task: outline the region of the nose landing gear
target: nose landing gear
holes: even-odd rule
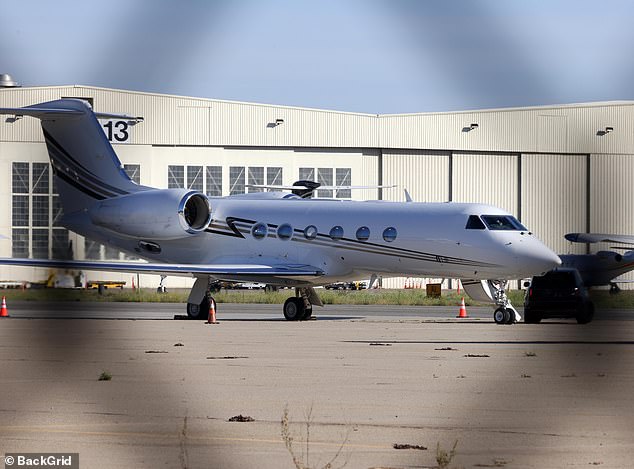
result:
[[[497,307],[494,312],[493,319],[498,324],[512,324],[521,320],[521,317],[512,305],[505,292],[508,281],[504,280],[486,280],[462,279],[461,282],[466,293],[474,300],[486,302],[493,302]]]
[[[512,324],[521,320],[521,317],[512,305],[506,294],[505,290],[508,283],[508,281],[502,280],[489,280],[488,283],[492,292],[492,299],[498,307],[494,312],[494,321],[498,324]]]
[[[512,324],[516,321],[514,308],[510,307],[501,307],[497,308],[494,312],[494,321],[498,324]]]

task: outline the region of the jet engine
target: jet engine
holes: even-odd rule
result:
[[[143,191],[104,200],[98,202],[88,212],[94,224],[116,232],[120,235],[136,238],[164,240],[181,238],[190,235],[194,235],[207,229],[211,221],[212,215],[208,198],[201,193],[184,189],[164,189]]]

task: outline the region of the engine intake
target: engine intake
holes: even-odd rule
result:
[[[209,226],[212,217],[211,208],[208,198],[202,193],[180,189],[165,189],[144,191],[104,200],[97,203],[89,212],[91,219],[94,224],[116,232],[121,235],[134,238],[163,240],[180,238],[202,232]]]
[[[178,212],[181,219],[181,224],[187,232],[192,233],[203,231],[207,228],[211,220],[211,209],[207,197],[200,193],[195,192],[191,192],[181,199]]]

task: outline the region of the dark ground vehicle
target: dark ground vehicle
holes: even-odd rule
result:
[[[524,322],[529,323],[538,323],[545,318],[575,318],[579,324],[586,324],[592,320],[594,312],[594,306],[589,297],[587,289],[583,284],[580,274],[576,269],[566,268],[557,268],[541,276],[534,276],[526,293],[524,304]]]

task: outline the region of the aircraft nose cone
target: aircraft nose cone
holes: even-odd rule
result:
[[[534,275],[542,274],[561,265],[562,262],[559,256],[543,244],[539,243],[540,244],[529,251],[530,260],[527,263],[527,267],[530,267]]]

